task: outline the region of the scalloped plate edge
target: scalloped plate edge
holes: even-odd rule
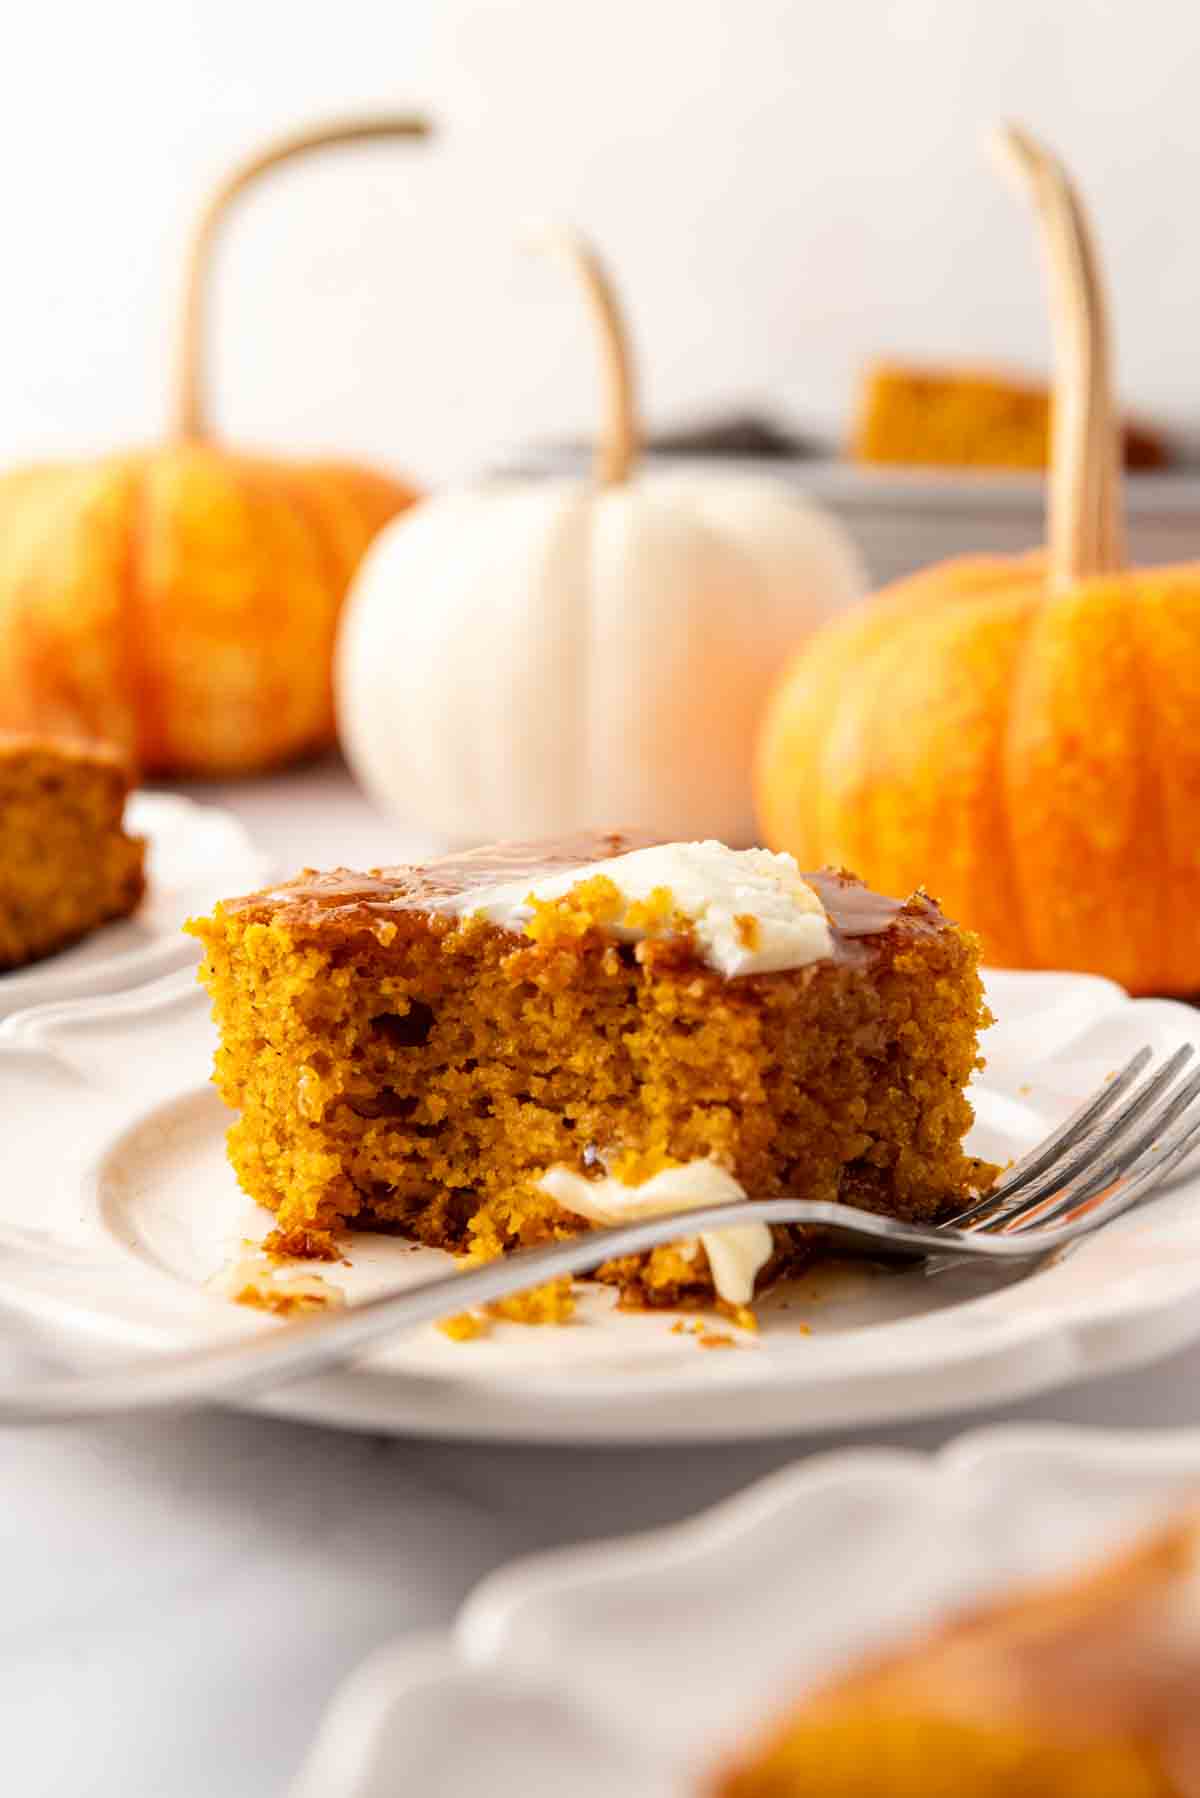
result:
[[[477,1785],[463,1782],[462,1759],[474,1730],[482,1756],[498,1705],[519,1737],[534,1714],[551,1715],[572,1765],[536,1761],[537,1749],[528,1739],[530,1765],[510,1787],[530,1798],[551,1798],[585,1746],[593,1756],[600,1742],[604,1777],[618,1778],[645,1798],[682,1798],[678,1771],[648,1755],[632,1729],[625,1740],[617,1723],[566,1677],[521,1663],[515,1638],[522,1614],[549,1605],[587,1607],[587,1594],[667,1571],[679,1586],[694,1589],[709,1559],[785,1528],[802,1544],[802,1513],[813,1503],[847,1494],[865,1481],[890,1494],[896,1509],[917,1501],[951,1516],[965,1516],[974,1495],[1023,1460],[1041,1469],[1068,1468],[1098,1494],[1130,1481],[1142,1488],[1142,1508],[1165,1511],[1190,1486],[1200,1492],[1200,1431],[1111,1432],[1052,1425],[992,1426],[961,1436],[934,1453],[866,1447],[819,1454],[768,1475],[739,1493],[673,1526],[522,1558],[486,1577],[466,1600],[451,1631],[377,1649],[338,1688],[290,1792],[290,1798],[386,1798],[412,1764],[396,1765],[396,1754],[419,1758],[426,1788],[444,1798],[465,1798]],[[440,1762],[435,1719],[445,1710],[455,1718],[454,1766]],[[509,1798],[510,1786],[495,1782],[489,1766],[489,1788],[496,1798]],[[1130,1526],[1109,1524],[1107,1534],[1115,1540]],[[429,1705],[435,1687],[442,1703]]]

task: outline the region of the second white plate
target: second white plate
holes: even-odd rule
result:
[[[831,1428],[987,1405],[1162,1355],[1200,1335],[1200,1180],[1192,1175],[1055,1264],[1018,1278],[975,1272],[818,1270],[763,1305],[761,1335],[733,1334],[722,1352],[707,1351],[669,1315],[620,1313],[609,1290],[584,1287],[577,1319],[563,1328],[493,1324],[482,1338],[461,1344],[430,1327],[401,1339],[354,1367],[279,1393],[271,1408],[352,1428],[501,1439],[608,1442],[730,1439]],[[5,1098],[6,1179],[0,1187],[0,1300],[81,1360],[182,1346],[278,1325],[221,1299],[205,1286],[273,1221],[240,1192],[224,1157],[226,1115],[207,1081],[214,1042],[206,998],[186,973],[129,993],[29,1012],[0,1025],[0,1082]],[[1078,975],[992,974],[988,989],[999,1022],[989,1034],[986,1071],[976,1086],[975,1148],[1002,1162],[1037,1142],[1143,1042],[1164,1053],[1196,1039],[1200,1018],[1181,1004],[1132,1000],[1109,982]],[[387,1236],[361,1234],[350,1245],[351,1266],[321,1270],[351,1297],[428,1278],[447,1258]]]
[[[833,1671],[987,1595],[1063,1573],[1200,1494],[1200,1435],[1113,1435],[1045,1428],[970,1434],[935,1458],[875,1449],[818,1457],[772,1476],[702,1516],[648,1535],[558,1551],[515,1564],[485,1580],[461,1612],[453,1635],[381,1650],[347,1681],[325,1721],[291,1798],[391,1798],[398,1793],[436,1793],[445,1798],[554,1798],[567,1791],[575,1798],[701,1798],[737,1743],[760,1738],[779,1711]]]

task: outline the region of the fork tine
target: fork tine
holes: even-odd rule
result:
[[[1193,1055],[1193,1046],[1186,1043],[1129,1093],[1110,1117],[1111,1106],[1100,1115],[1107,1121],[1092,1120],[1052,1162],[1033,1177],[1021,1182],[1019,1203],[1012,1205],[1012,1188],[988,1205],[976,1208],[975,1227],[986,1228],[1002,1225],[1015,1216],[1022,1216],[1088,1169],[1101,1151],[1120,1141],[1169,1087]]]
[[[1151,1049],[1145,1044],[1118,1074],[1084,1102],[1052,1133],[1012,1166],[1006,1175],[973,1205],[946,1221],[948,1226],[961,1228],[981,1218],[1058,1160],[1099,1118],[1105,1115],[1143,1071],[1153,1056]]]
[[[986,1232],[994,1230],[1010,1233],[1044,1228],[1107,1191],[1115,1181],[1134,1175],[1141,1160],[1153,1151],[1161,1135],[1187,1112],[1200,1094],[1200,1071],[1195,1071],[1151,1107],[1136,1114],[1134,1127],[1124,1127],[1098,1145],[1107,1151],[1081,1165],[1059,1192],[1028,1200],[1005,1212],[1000,1219],[980,1227]]]
[[[1142,1157],[1138,1165],[1128,1171],[1111,1194],[1089,1210],[1086,1215],[1058,1228],[1055,1232],[1064,1244],[1073,1238],[1088,1235],[1142,1203],[1200,1142],[1200,1115],[1189,1113],[1176,1131],[1163,1143],[1159,1145],[1157,1154]],[[1037,1232],[1018,1231],[1017,1235],[1036,1235]]]

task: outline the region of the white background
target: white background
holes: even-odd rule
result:
[[[222,426],[251,443],[350,449],[433,479],[470,468],[506,443],[588,427],[594,375],[583,319],[559,269],[527,261],[514,246],[531,217],[567,218],[595,234],[624,283],[645,368],[647,411],[662,420],[720,401],[767,401],[792,418],[836,427],[845,417],[859,358],[875,350],[1044,361],[1045,330],[1030,222],[980,148],[988,122],[1012,114],[1049,135],[1073,162],[1096,209],[1114,287],[1123,385],[1141,405],[1186,421],[1200,409],[1200,216],[1193,197],[1200,158],[1200,18],[1185,0],[593,0],[203,0],[45,0],[7,14],[0,57],[0,129],[5,221],[0,300],[0,460],[151,437],[164,430],[177,269],[194,205],[227,162],[279,128],[360,105],[420,103],[445,125],[438,147],[377,146],[287,174],[241,209],[221,255],[214,377]]]

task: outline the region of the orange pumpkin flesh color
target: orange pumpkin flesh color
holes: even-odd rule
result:
[[[970,558],[937,565],[895,584],[816,635],[787,670],[770,703],[759,745],[756,788],[765,841],[809,866],[844,862],[885,892],[904,893],[924,884],[957,919],[979,931],[993,965],[1075,969],[1107,975],[1139,994],[1200,992],[1200,564],[1129,571],[1122,566],[1117,433],[1101,280],[1081,204],[1056,159],[1012,128],[1003,144],[1033,194],[1047,246],[1056,330],[1056,384],[1047,552],[1019,558]]]
[[[103,738],[123,748],[146,773],[217,776],[260,770],[328,745],[335,735],[330,666],[338,612],[359,560],[378,529],[417,497],[414,488],[366,468],[325,461],[292,461],[231,452],[212,440],[204,409],[201,346],[211,247],[235,197],[270,169],[322,147],[382,138],[420,138],[430,129],[421,118],[390,116],[347,121],[305,131],[272,144],[237,168],[218,188],[198,221],[185,286],[175,432],[165,447],[88,462],[34,466],[0,476],[0,726]]]

